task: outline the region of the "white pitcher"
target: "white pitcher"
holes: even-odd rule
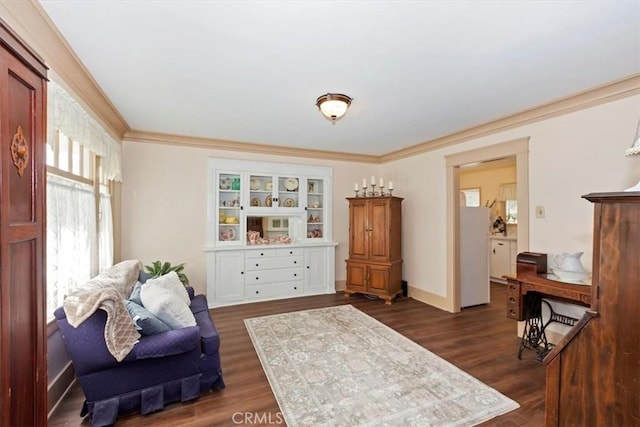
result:
[[[556,255],[554,258],[560,270],[569,271],[581,272],[586,271],[580,260],[581,255],[582,256],[583,252],[578,252],[574,253],[563,253],[560,255]]]

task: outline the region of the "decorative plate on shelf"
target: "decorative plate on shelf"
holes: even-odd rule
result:
[[[255,178],[251,178],[250,183],[250,189],[256,191],[254,190],[259,190],[261,186],[261,182],[259,179]]]
[[[229,190],[231,187],[231,181],[229,177],[221,176],[220,179],[219,188],[222,190]]]
[[[259,207],[263,205],[262,204],[259,198],[252,198],[251,201],[251,206],[255,207]]]
[[[299,183],[297,178],[286,178],[284,181],[284,186],[287,191],[296,191],[298,188]]]
[[[295,201],[296,200],[289,198],[284,201],[284,207],[291,208],[295,207]]]
[[[273,202],[272,199],[272,195],[270,195],[266,197],[265,201],[265,205],[268,207],[272,207]]]
[[[221,241],[230,241],[235,239],[235,230],[230,227],[220,228],[219,236]]]

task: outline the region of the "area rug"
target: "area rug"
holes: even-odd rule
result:
[[[339,306],[245,319],[246,326],[286,422],[290,426],[472,426],[518,408],[519,404],[383,324],[350,305]]]

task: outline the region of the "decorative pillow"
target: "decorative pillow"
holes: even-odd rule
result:
[[[171,330],[171,328],[157,317],[140,305],[130,300],[126,300],[125,303],[126,307],[130,314],[138,331],[144,336],[152,335]]]
[[[142,303],[140,297],[140,293],[142,285],[142,284],[139,280],[134,286],[132,291],[128,299],[128,300],[133,302],[138,305],[142,306]]]
[[[150,280],[141,288],[141,300],[145,308],[173,329],[179,329],[185,327],[196,325],[195,318],[189,307],[189,305],[174,292],[161,286],[151,285]]]
[[[142,270],[140,270],[138,276],[138,281],[142,283],[143,285],[148,279],[152,278],[152,275]]]
[[[149,286],[160,287],[168,290],[172,292],[184,302],[188,307],[191,301],[188,293],[185,287],[180,280],[176,272],[171,272],[162,276],[154,278],[148,278],[144,286],[146,287]]]

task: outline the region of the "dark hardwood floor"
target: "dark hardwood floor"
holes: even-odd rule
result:
[[[275,425],[281,420],[278,406],[243,323],[244,318],[343,304],[350,304],[380,321],[450,362],[519,403],[521,408],[482,424],[486,426],[544,426],[545,367],[535,360],[535,354],[525,351],[522,361],[516,358],[519,342],[516,333],[516,322],[506,318],[506,287],[500,284],[492,284],[491,304],[468,308],[457,314],[445,312],[406,297],[397,299],[392,306],[385,305],[382,300],[370,300],[359,294],[346,299],[341,293],[212,309],[212,314],[221,338],[221,355],[226,389],[205,394],[194,402],[169,404],[163,411],[148,416],[132,415],[119,417],[117,426],[194,426]],[[90,425],[90,420],[80,418],[79,413],[84,397],[79,386],[75,385],[49,419],[49,426],[79,426]]]

